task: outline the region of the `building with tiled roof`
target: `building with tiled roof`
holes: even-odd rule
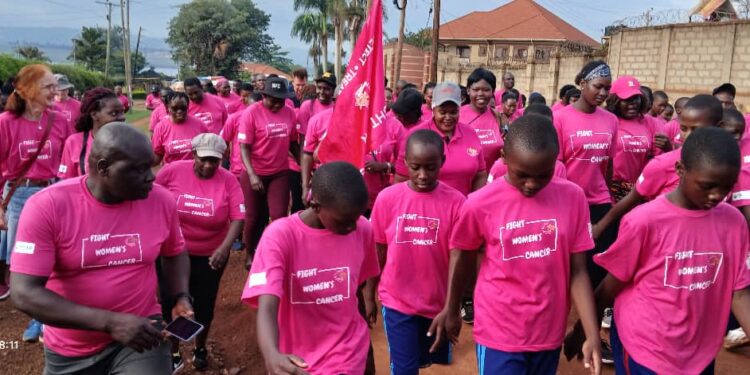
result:
[[[445,55],[450,60],[466,63],[495,65],[503,61],[514,60],[526,60],[532,57],[536,60],[547,60],[553,49],[563,44],[574,45],[594,49],[599,47],[599,43],[532,0],[515,0],[493,10],[487,11],[476,11],[441,25],[440,30],[440,54]]]
[[[279,76],[288,80],[292,79],[291,75],[287,73],[266,64],[249,62],[245,62],[240,65],[240,70],[252,75],[253,74],[263,74],[267,76],[270,74],[275,74]]]

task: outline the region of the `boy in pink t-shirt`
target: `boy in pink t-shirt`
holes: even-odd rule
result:
[[[205,124],[209,132],[217,134],[221,131],[228,116],[228,113],[223,101],[214,95],[204,94],[200,81],[196,78],[189,78],[184,81],[185,92],[190,100],[188,114],[196,118]]]
[[[312,185],[313,197],[309,208],[292,216],[275,221],[267,228],[259,245],[241,300],[257,309],[258,341],[269,373],[309,373],[315,375],[343,374],[352,375],[363,374],[368,353],[369,335],[367,324],[358,311],[357,290],[362,283],[379,274],[379,270],[371,226],[362,216],[367,204],[367,191],[359,171],[351,165],[343,162],[334,162],[323,165],[316,173]],[[376,311],[374,295],[365,297],[370,322],[374,322]]]
[[[507,164],[504,159],[505,158],[500,158],[493,164],[488,176],[488,184],[494,181],[502,178],[508,172],[508,168]],[[567,173],[564,164],[558,160],[555,162],[554,176],[564,179],[567,179]]]
[[[435,338],[426,336],[433,318],[443,309],[448,285],[448,268],[450,256],[449,241],[461,207],[465,199],[461,193],[438,180],[438,175],[445,158],[443,141],[434,131],[421,130],[412,134],[407,142],[406,161],[409,168],[409,181],[397,184],[383,190],[377,198],[371,217],[382,273],[379,284],[379,296],[383,306],[382,311],[390,355],[391,370],[395,374],[417,374],[419,370],[434,363],[450,364],[450,344],[446,341],[433,353],[428,352]],[[374,294],[375,282],[367,285]]]
[[[451,256],[449,289],[446,305],[433,322],[430,333],[438,333],[438,343],[447,338],[456,341],[460,327],[458,308],[469,270],[476,265],[477,250],[486,245],[486,255],[482,261],[474,295],[474,338],[477,343],[477,357],[480,373],[520,373],[555,374],[565,331],[571,299],[575,302],[579,315],[584,321],[587,340],[584,356],[585,365],[598,373],[601,354],[599,335],[590,282],[586,268],[586,252],[595,247],[590,232],[588,205],[582,189],[569,181],[553,177],[559,144],[550,118],[537,115],[528,115],[521,118],[510,127],[505,144],[505,155],[509,173],[503,178],[470,195],[464,205],[450,242],[455,254]]]
[[[750,328],[750,259],[748,255],[750,239],[745,221],[737,210],[722,202],[736,180],[740,167],[739,150],[734,140],[721,129],[697,129],[684,143],[677,169],[681,179],[676,190],[639,207],[623,218],[619,238],[606,252],[596,256],[595,261],[610,272],[596,293],[597,305],[602,308],[614,305],[614,315],[611,333],[616,372],[636,374],[656,373],[713,374],[713,361],[720,348],[731,308],[746,330]]]
[[[200,121],[188,114],[188,100],[186,94],[177,92],[171,96],[168,104],[169,116],[163,119],[155,128],[152,138],[152,144],[154,153],[156,154],[155,165],[159,165],[162,161],[166,164],[175,161],[192,159],[191,150],[191,142],[193,138],[199,134],[208,132],[206,126]]]

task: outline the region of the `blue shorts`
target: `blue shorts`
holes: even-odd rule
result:
[[[515,375],[519,374],[542,375],[555,375],[559,362],[561,349],[559,348],[552,350],[533,352],[507,352],[493,349],[477,344],[476,347],[478,370],[478,375]]]
[[[619,337],[615,324],[615,320],[613,315],[610,331],[610,344],[612,349],[615,369],[615,374],[640,375],[656,375],[656,373],[648,368],[636,362],[626,351]],[[712,361],[701,373],[701,375],[714,375],[715,361]]]
[[[382,311],[384,326],[389,347],[391,374],[397,375],[418,374],[420,368],[427,367],[434,363],[439,364],[450,364],[452,359],[451,346],[447,340],[435,353],[428,353],[435,339],[426,335],[433,320],[421,316],[407,315],[393,309],[383,306]]]

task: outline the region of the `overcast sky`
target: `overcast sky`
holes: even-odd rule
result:
[[[37,26],[41,27],[60,26],[76,28],[93,25],[106,26],[106,7],[93,0],[0,0],[0,26]],[[672,9],[686,9],[698,1],[684,0],[600,0],[595,2],[584,0],[537,0],[537,2],[596,40],[600,39],[604,28],[619,19],[642,14],[650,8],[656,11]],[[271,24],[268,31],[282,47],[288,51],[295,62],[301,65],[307,65],[307,46],[290,36],[290,25],[296,15],[292,8],[292,0],[253,0],[258,7],[271,15]],[[136,30],[142,25],[144,35],[160,38],[166,38],[168,21],[177,13],[177,6],[189,2],[185,0],[131,0],[131,29]],[[480,2],[461,0],[443,0],[442,21],[447,22],[473,11],[484,11],[493,9],[509,2],[509,0],[484,0]],[[408,0],[406,30],[413,31],[432,24],[429,12],[432,0]],[[383,0],[390,18],[384,26],[384,32],[391,37],[396,37],[399,15],[391,0]],[[119,8],[113,8],[113,22],[120,22]]]

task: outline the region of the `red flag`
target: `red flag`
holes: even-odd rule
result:
[[[347,161],[361,169],[364,164],[364,155],[374,150],[381,144],[385,134],[383,124],[386,116],[382,35],[382,0],[374,0],[369,14],[356,43],[344,76],[341,80],[340,92],[337,98],[328,131],[319,148],[318,156],[322,163],[334,161]]]

